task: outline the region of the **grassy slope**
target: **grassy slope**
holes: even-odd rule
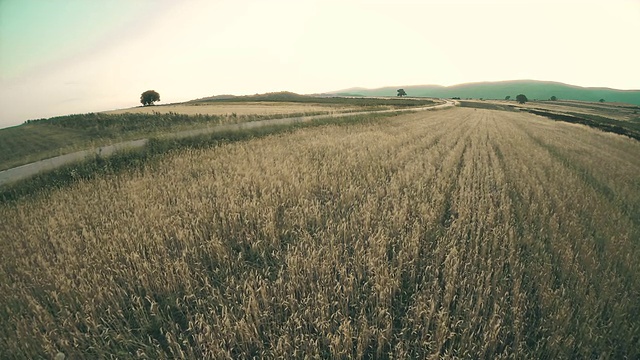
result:
[[[0,170],[6,169],[34,161],[96,146],[106,145],[115,142],[148,136],[159,132],[177,129],[189,124],[212,121],[219,121],[219,117],[190,117],[170,114],[161,116],[149,115],[116,115],[92,114],[72,115],[32,121],[19,126],[4,129],[0,129]]]
[[[274,134],[290,132],[302,128],[320,126],[330,124],[336,125],[373,122],[397,115],[392,112],[350,116],[321,119],[310,122],[305,122],[281,125],[276,124],[255,128],[208,133],[182,138],[151,137],[144,148],[121,151],[107,157],[88,157],[82,162],[70,164],[49,172],[40,173],[31,178],[0,188],[0,203],[7,203],[43,193],[53,189],[63,188],[79,181],[87,180],[102,176],[110,176],[126,170],[132,170],[139,169],[144,166],[149,166],[166,154],[176,150],[209,148],[232,142],[242,141]]]
[[[278,117],[289,117],[309,114],[263,115],[218,116],[214,115],[152,114],[122,114],[118,115],[99,113],[72,115],[31,121],[19,126],[0,130],[0,170],[6,169],[42,159],[88,148],[136,138],[145,138],[162,133],[231,122],[236,123]],[[391,107],[402,108],[433,105],[433,101],[425,99],[421,100],[399,99],[361,99],[327,98],[304,96],[291,93],[275,93],[271,94],[228,98],[202,99],[190,103],[204,102],[208,103],[225,102],[241,103],[258,101],[275,102],[295,102],[311,104],[329,104],[361,106],[365,111],[377,107]]]
[[[240,96],[224,95],[194,100],[188,103],[211,102],[251,102],[258,101],[281,102],[316,103],[321,104],[343,104],[365,106],[395,106],[399,107],[426,106],[433,104],[433,102],[427,99],[408,99],[404,98],[382,99],[351,98],[345,97],[323,97],[304,95],[288,92],[276,92],[263,94],[244,96]]]
[[[94,143],[95,140],[84,131],[76,129],[63,128],[49,125],[29,124],[8,128],[0,129],[0,170],[2,170],[45,158],[56,156],[64,153],[82,149]]]

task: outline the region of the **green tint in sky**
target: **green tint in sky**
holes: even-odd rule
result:
[[[4,79],[15,77],[27,71],[59,61],[64,61],[96,47],[133,18],[142,12],[142,1],[119,2],[86,0],[67,0],[63,1],[47,0],[0,0],[0,77]]]
[[[285,90],[300,93],[314,93],[360,86],[368,88],[430,84],[450,85],[468,82],[526,79],[557,81],[575,85],[636,89],[640,87],[638,39],[640,32],[640,0],[243,0],[0,0],[0,127],[16,124],[28,119],[136,106],[143,91],[153,89],[160,93],[163,103],[183,101],[218,94],[249,94]]]

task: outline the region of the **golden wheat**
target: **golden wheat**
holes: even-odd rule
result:
[[[632,140],[524,114],[458,108],[445,111],[408,114],[370,124],[313,128],[208,149],[179,151],[142,170],[79,183],[69,188],[0,208],[3,259],[0,269],[0,344],[7,357],[52,357],[60,351],[70,357],[305,358],[634,358],[639,356],[640,312],[640,182],[640,144]]]

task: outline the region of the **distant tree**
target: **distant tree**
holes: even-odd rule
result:
[[[551,96],[550,99],[552,101],[556,101],[557,99],[557,97],[555,96]]]
[[[397,91],[397,95],[398,97],[407,96],[407,94],[404,89],[398,89]]]
[[[149,105],[153,105],[154,102],[159,101],[160,101],[160,94],[153,90],[147,90],[141,94],[140,102],[145,106]]]
[[[516,96],[516,99],[518,103],[523,104],[527,102],[528,101],[527,97],[524,94],[520,94]]]
[[[510,96],[506,96],[505,99],[506,100],[510,100],[511,97]]]
[[[603,103],[606,101],[604,99],[600,99],[599,102]]]

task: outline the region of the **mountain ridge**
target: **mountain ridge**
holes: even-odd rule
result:
[[[509,80],[507,81],[493,81],[466,83],[448,86],[436,85],[417,85],[391,86],[369,89],[356,87],[325,93],[332,95],[365,96],[395,96],[397,89],[402,88],[407,92],[408,96],[417,97],[430,97],[449,98],[453,97],[482,99],[503,99],[508,95],[512,100],[519,94],[524,94],[531,100],[547,100],[553,96],[560,100],[598,101],[603,98],[606,102],[615,102],[626,103],[640,106],[640,90],[624,90],[605,87],[585,87],[552,81],[526,80]]]

